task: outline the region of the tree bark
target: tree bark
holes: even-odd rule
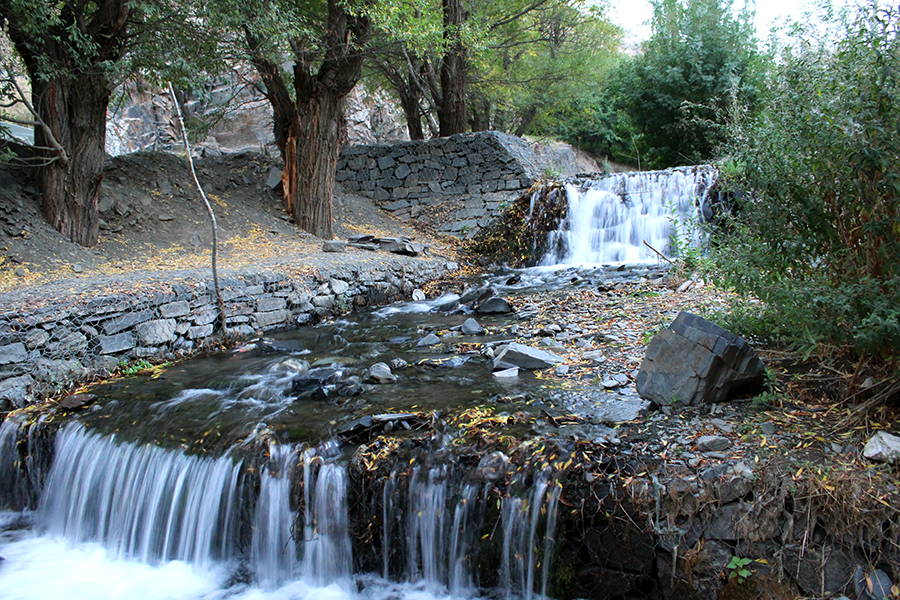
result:
[[[335,174],[339,153],[345,137],[346,126],[343,111],[343,95],[334,94],[327,90],[322,91],[307,99],[300,106],[299,133],[293,171],[297,174],[294,198],[294,216],[297,223],[302,229],[324,239],[333,238],[332,221],[332,201],[335,184]]]
[[[468,15],[464,8],[463,0],[442,0],[443,8],[445,39],[449,40],[449,46],[442,59],[440,75],[441,89],[441,100],[438,111],[439,125],[439,135],[443,137],[466,132],[466,96],[467,92],[466,49],[462,42],[460,29]]]
[[[65,163],[55,160],[38,168],[37,178],[43,201],[43,213],[50,225],[66,238],[82,246],[91,247],[97,243],[99,234],[99,216],[97,205],[102,183],[105,154],[106,114],[111,92],[107,77],[98,69],[69,77],[59,76],[48,81],[32,78],[32,91],[33,103],[42,120],[48,125],[54,138],[65,148],[69,160]],[[42,128],[35,128],[35,146],[46,147],[50,144]]]
[[[32,103],[38,120],[47,126],[35,128],[35,146],[45,153],[37,177],[43,200],[43,212],[51,226],[73,242],[89,247],[97,244],[99,229],[97,203],[101,187],[105,154],[106,115],[112,88],[108,75],[109,66],[120,59],[128,45],[132,4],[129,0],[100,0],[91,3],[60,1],[56,6],[58,22],[34,20],[27,3],[12,3],[0,0],[0,20],[24,63],[32,85]]]

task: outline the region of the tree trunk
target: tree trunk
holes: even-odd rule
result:
[[[32,78],[33,105],[43,121],[48,125],[54,137],[66,151],[69,160],[65,163],[57,160],[41,167],[38,173],[38,182],[43,198],[43,212],[50,225],[69,240],[86,247],[94,246],[98,242],[99,220],[97,204],[100,193],[105,155],[106,114],[111,93],[108,80],[99,68],[70,77],[59,76],[48,81]],[[35,146],[51,146],[44,132],[39,126],[35,131]]]
[[[411,91],[397,90],[407,123],[408,133],[411,140],[424,140],[424,133],[422,125],[420,110],[419,98]]]
[[[338,157],[345,134],[345,123],[343,111],[343,96],[336,95],[327,90],[321,91],[305,99],[298,98],[299,126],[295,159],[296,187],[294,195],[294,217],[300,228],[323,239],[332,239],[332,201]]]
[[[439,122],[439,135],[443,137],[466,132],[466,96],[467,92],[466,49],[462,42],[460,29],[468,16],[464,8],[463,0],[443,0],[443,6],[445,38],[450,40],[450,44],[442,60],[440,76],[441,86],[441,101],[438,112]]]
[[[515,132],[516,137],[521,137],[525,135],[537,114],[537,104],[532,104],[523,116],[521,121]]]

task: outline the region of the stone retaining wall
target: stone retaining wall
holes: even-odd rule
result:
[[[212,282],[197,281],[119,295],[98,297],[74,304],[58,303],[34,312],[8,312],[0,315],[0,412],[23,406],[44,395],[62,391],[76,382],[113,372],[122,363],[144,358],[167,359],[191,354],[211,344],[216,338],[215,326],[219,314]],[[457,268],[454,262],[419,262],[412,263],[395,262],[370,268],[351,266],[293,278],[283,273],[240,275],[220,279],[229,333],[243,339],[271,330],[292,328],[355,309],[408,298],[414,289]]]
[[[341,154],[337,169],[337,179],[347,190],[363,194],[375,200],[378,205],[404,220],[413,220],[434,226],[439,231],[461,237],[472,234],[489,223],[504,202],[510,202],[542,176],[544,165],[528,143],[517,137],[495,131],[485,131],[423,141],[405,142],[392,145],[354,146],[346,148]]]

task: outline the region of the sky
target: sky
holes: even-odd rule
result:
[[[814,2],[810,0],[756,0],[756,27],[759,38],[763,40],[769,37],[770,27],[777,22],[783,23],[790,17],[796,17],[802,15],[805,10],[814,6]],[[611,20],[623,27],[626,31],[630,30],[640,39],[647,39],[650,35],[649,21],[652,15],[652,10],[649,0],[611,0]],[[833,0],[834,6],[841,6],[845,4],[851,4],[851,0]],[[735,7],[741,7],[741,0],[735,0]]]

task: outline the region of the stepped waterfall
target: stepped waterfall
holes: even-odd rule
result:
[[[711,215],[708,194],[718,174],[713,167],[699,166],[678,168],[661,171],[618,173],[591,180],[569,183],[567,187],[568,210],[557,231],[550,234],[547,254],[542,261],[543,265],[565,265],[651,262],[657,260],[656,251],[668,257],[674,249],[671,243],[674,237],[684,244],[697,243],[698,223]]]

